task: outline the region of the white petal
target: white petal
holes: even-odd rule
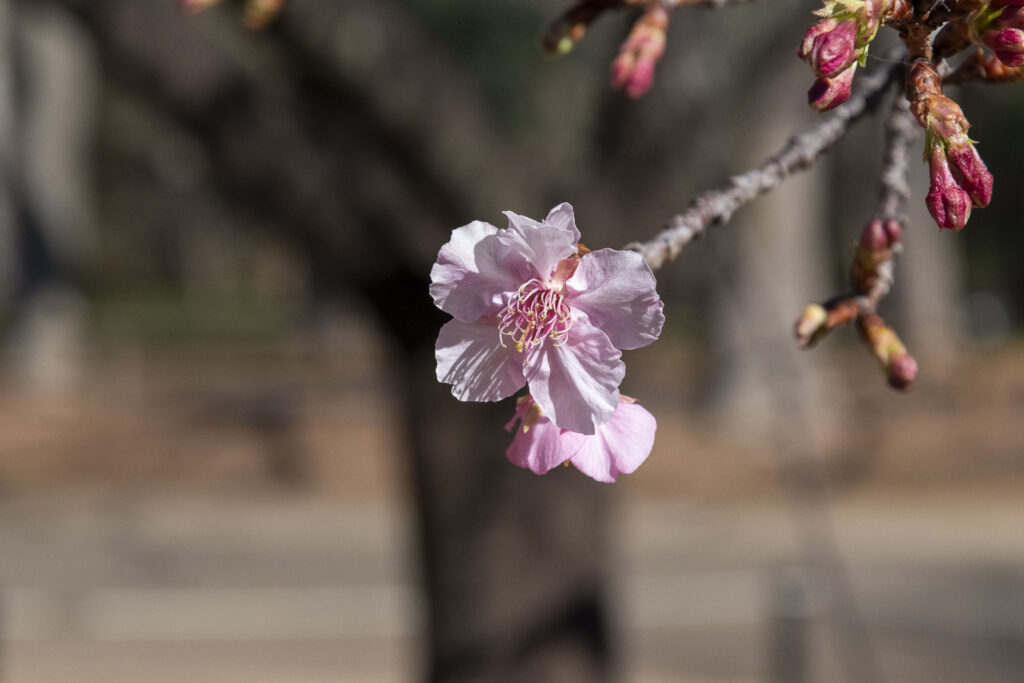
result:
[[[435,353],[437,363],[436,374],[438,381],[452,384],[452,394],[461,401],[496,401],[511,395],[524,385],[522,355],[513,348],[501,346],[496,323],[491,321],[468,323],[453,319],[442,327],[438,337]]]

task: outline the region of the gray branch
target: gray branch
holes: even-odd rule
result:
[[[882,220],[891,218],[903,222],[903,209],[910,196],[910,190],[908,180],[910,148],[917,139],[919,129],[909,110],[909,104],[905,98],[899,96],[894,103],[885,125],[885,149],[883,160],[879,201],[875,216]]]
[[[902,79],[904,70],[901,62],[859,78],[860,86],[847,102],[837,108],[819,124],[790,138],[782,149],[756,168],[733,177],[721,187],[704,192],[693,201],[687,210],[671,218],[665,228],[649,241],[629,244],[625,248],[639,252],[654,271],[675,258],[685,246],[705,233],[710,226],[726,223],[737,209],[757,197],[775,188],[793,173],[810,168],[820,156],[832,148],[846,133],[851,125],[866,114],[874,111],[888,88]]]

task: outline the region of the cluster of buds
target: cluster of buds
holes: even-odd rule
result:
[[[908,390],[917,376],[917,364],[895,332],[875,311],[881,298],[887,294],[893,282],[892,267],[894,255],[901,250],[902,229],[898,221],[875,219],[866,225],[858,242],[850,274],[853,293],[833,299],[822,304],[810,304],[795,324],[794,330],[798,346],[802,348],[810,348],[837,326],[856,321],[861,337],[884,371],[890,386],[900,390]]]
[[[248,0],[245,6],[243,22],[250,28],[261,29],[271,22],[282,10],[288,0]],[[179,5],[186,13],[195,14],[220,3],[222,0],[179,0]]]
[[[972,207],[984,207],[989,203],[992,193],[993,179],[967,134],[969,124],[960,107],[941,92],[941,81],[933,63],[919,59],[910,67],[907,83],[907,95],[911,105],[911,111],[926,134],[926,157],[929,164],[930,186],[926,201],[929,212],[940,228],[959,230],[965,226]]]
[[[1024,66],[1024,6],[1024,0],[993,0],[990,3],[974,12],[970,24],[971,36],[974,42],[980,43],[991,49],[999,60],[1007,66],[1014,67]]]
[[[873,302],[877,302],[887,294],[893,280],[892,267],[894,255],[902,251],[902,229],[899,221],[893,219],[881,220],[876,219],[866,225],[856,246],[850,274],[850,282],[855,293],[866,297]]]
[[[886,0],[830,0],[816,14],[822,19],[807,31],[796,54],[809,64],[817,77],[808,94],[808,100],[811,107],[818,111],[827,111],[846,101],[850,95],[853,78],[857,67],[864,65],[870,44],[878,30]]]

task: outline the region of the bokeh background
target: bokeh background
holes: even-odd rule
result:
[[[996,180],[994,201],[960,234],[939,234],[923,210],[924,164],[918,164],[896,288],[883,307],[922,365],[915,391],[897,396],[849,330],[839,330],[812,352],[797,352],[789,331],[803,305],[843,291],[853,242],[874,208],[881,151],[880,120],[864,120],[819,166],[741,211],[658,274],[668,322],[659,343],[629,354],[625,392],[638,397],[660,421],[655,451],[639,471],[607,487],[566,468],[539,479],[503,459],[512,404],[460,405],[433,378],[432,343],[443,320],[426,295],[428,269],[451,229],[477,218],[503,226],[502,209],[539,217],[559,201],[573,202],[586,244],[595,249],[647,238],[696,194],[755,164],[817,118],[804,104],[811,74],[792,54],[815,3],[780,0],[732,8],[677,11],[653,91],[636,103],[608,90],[607,68],[630,24],[624,15],[605,16],[570,57],[546,61],[536,47],[542,25],[565,6],[550,0],[293,0],[278,21],[260,33],[243,28],[239,1],[187,18],[168,0],[0,0],[0,682],[324,681],[951,682],[1019,682],[1024,674],[1024,295],[1021,88],[974,86],[957,92]]]

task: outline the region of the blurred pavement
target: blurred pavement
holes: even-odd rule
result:
[[[4,682],[270,681],[417,681],[423,605],[415,582],[409,514],[395,501],[346,502],[292,495],[246,496],[55,497],[17,497],[0,504],[0,569],[3,586],[1,664]],[[1024,662],[1024,508],[1011,493],[984,502],[921,496],[914,500],[867,498],[842,500],[835,511],[837,538],[847,558],[860,604],[889,681],[1020,683]],[[612,596],[626,681],[763,681],[770,660],[772,588],[781,576],[796,576],[799,550],[786,508],[771,501],[682,503],[633,498],[627,488],[617,516],[617,575]],[[808,680],[841,681],[832,644],[819,618],[820,602],[813,587],[806,589]]]

